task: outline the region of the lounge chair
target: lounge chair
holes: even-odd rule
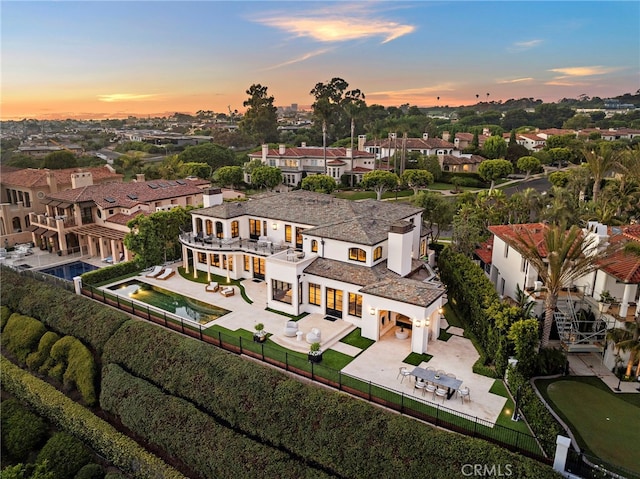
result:
[[[157,277],[163,272],[164,268],[163,266],[155,266],[152,271],[147,274],[146,277],[152,278],[156,278]]]
[[[235,294],[235,291],[233,287],[228,286],[221,289],[220,292],[223,296],[227,297],[232,296]]]
[[[220,287],[218,283],[218,282],[211,281],[210,283],[205,286],[205,291],[210,292],[216,292],[218,291]]]
[[[295,337],[297,336],[298,328],[298,323],[295,321],[287,321],[286,326],[285,324],[284,335],[287,337]]]
[[[312,328],[310,332],[306,334],[306,339],[307,343],[311,344],[315,342],[321,342],[321,333],[319,329],[317,328]]]
[[[165,280],[175,274],[175,271],[171,268],[167,268],[160,275],[156,277],[156,279],[161,280]]]

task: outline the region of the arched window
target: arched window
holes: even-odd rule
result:
[[[201,233],[203,233],[203,220],[200,218],[196,218],[195,221],[195,230],[196,234]]]
[[[231,224],[231,237],[234,238],[239,237],[239,223],[237,220],[233,220]]]
[[[366,252],[363,250],[359,248],[349,248],[349,259],[352,260],[362,262],[366,262]]]
[[[223,237],[223,226],[222,222],[218,221],[217,220],[215,224],[216,236],[217,238],[222,239]]]
[[[383,247],[379,246],[375,248],[373,254],[373,260],[375,261],[379,260],[382,256],[382,248]]]
[[[318,244],[317,240],[312,240],[311,245],[311,251],[313,252],[317,252],[318,250]]]
[[[207,236],[211,236],[213,232],[213,224],[211,220],[206,220],[205,224],[205,228],[206,228],[205,232]]]

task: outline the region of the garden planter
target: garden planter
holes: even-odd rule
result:
[[[316,363],[320,363],[322,360],[322,353],[316,354],[308,353],[308,358],[309,362]]]
[[[266,335],[262,334],[254,334],[253,337],[254,342],[264,343],[266,341],[267,337]]]

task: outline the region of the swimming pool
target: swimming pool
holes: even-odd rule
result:
[[[147,304],[176,315],[182,318],[204,324],[214,320],[230,312],[230,311],[195,299],[186,297],[180,294],[172,292],[138,280],[130,280],[123,283],[111,286],[108,289],[119,296]]]
[[[80,261],[76,261],[74,262],[65,264],[40,270],[40,272],[54,276],[69,281],[73,281],[73,278],[87,272],[98,269],[99,268],[91,264]]]

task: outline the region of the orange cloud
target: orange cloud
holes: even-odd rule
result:
[[[98,98],[99,101],[108,103],[115,102],[142,101],[152,99],[158,96],[154,94],[139,94],[119,93],[111,94],[99,95]]]
[[[298,57],[278,64],[264,69],[266,71],[275,69],[294,64],[302,62],[314,57],[324,54],[332,50],[333,49],[321,49],[311,52],[309,52]]]
[[[534,79],[531,77],[522,77],[524,78],[519,78],[508,80],[507,79],[503,80],[497,80],[498,85],[499,84],[509,84],[525,82],[531,81]]]
[[[583,66],[581,67],[569,67],[552,69],[548,70],[555,73],[560,73],[564,75],[564,76],[556,78],[576,77],[600,75],[611,73],[620,69],[616,67],[592,66]]]

